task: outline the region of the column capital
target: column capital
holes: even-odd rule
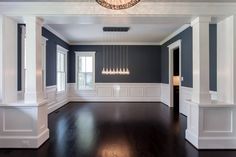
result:
[[[44,20],[36,16],[24,16],[23,19],[24,22],[27,23],[36,23],[40,25],[43,25],[44,24]]]
[[[211,17],[209,16],[200,16],[191,21],[191,26],[192,26],[198,23],[210,23],[211,21]]]

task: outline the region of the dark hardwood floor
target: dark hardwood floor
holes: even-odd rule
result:
[[[186,117],[182,115],[174,114],[173,110],[160,103],[70,103],[49,115],[49,119],[50,139],[43,144],[39,149],[0,149],[0,157],[236,157],[236,151],[216,150],[218,151],[210,150],[199,151],[184,139],[186,124]]]

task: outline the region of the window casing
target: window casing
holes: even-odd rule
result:
[[[57,48],[57,92],[65,92],[66,90],[67,74],[67,51],[69,50],[67,50],[62,47],[58,45]]]
[[[95,52],[76,52],[76,85],[78,90],[92,90],[94,89],[95,79]]]

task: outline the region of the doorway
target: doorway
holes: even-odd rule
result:
[[[180,81],[179,76],[180,78],[179,71],[179,47],[173,50],[173,103],[174,111],[175,113],[179,113],[179,88],[180,90],[179,83]]]
[[[169,93],[169,106],[174,108],[175,113],[179,113],[181,109],[180,98],[181,100],[181,79],[182,81],[181,72],[181,40],[179,40],[175,42],[168,46],[169,50]]]

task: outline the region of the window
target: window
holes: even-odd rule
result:
[[[77,88],[80,90],[89,90],[94,88],[95,78],[95,52],[76,52],[76,78]]]
[[[58,45],[57,48],[57,92],[62,92],[66,90],[66,84],[67,80],[66,77],[67,61],[66,63],[67,57],[67,50],[62,47]]]

